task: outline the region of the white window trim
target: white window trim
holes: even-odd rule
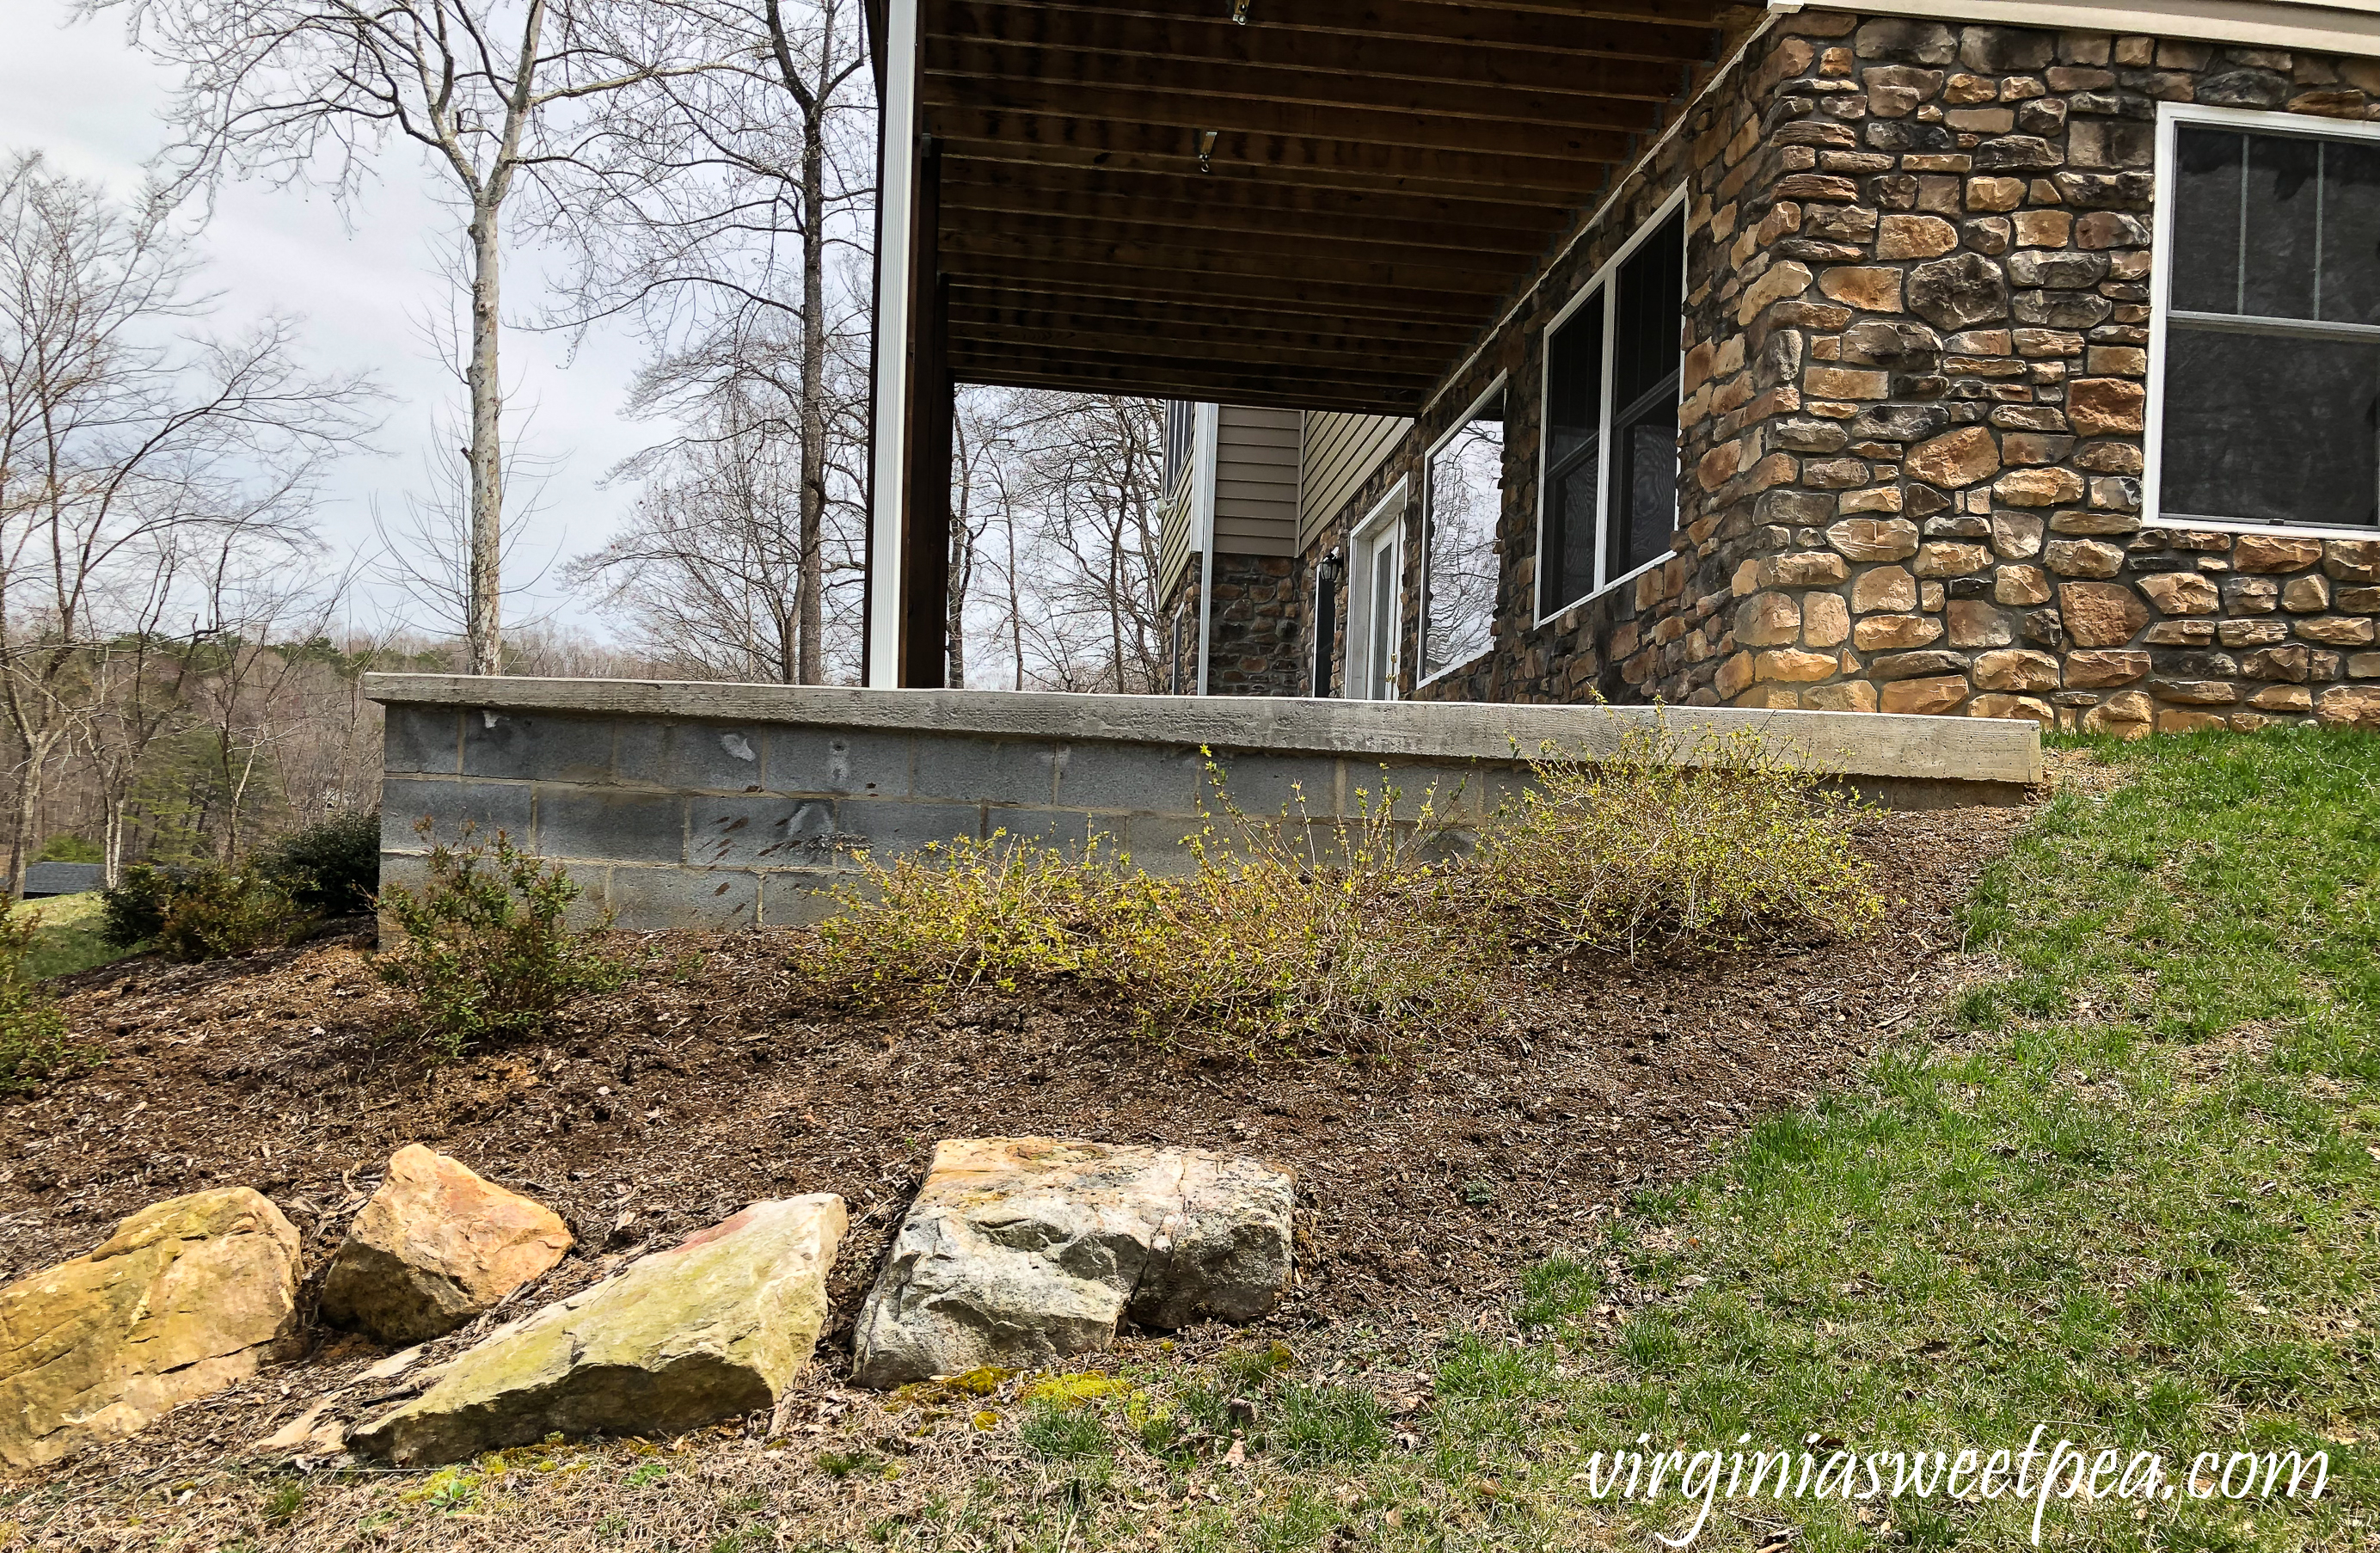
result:
[[[2365,525],[2273,524],[2251,520],[2162,516],[2161,473],[2169,294],[2172,276],[2174,200],[2173,159],[2179,128],[2189,124],[2215,125],[2245,131],[2292,134],[2302,138],[2380,140],[2380,125],[2325,118],[2309,115],[2167,103],[2160,104],[2155,142],[2155,201],[2152,215],[2152,311],[2143,442],[2143,524],[2150,528],[2322,539],[2380,534],[2380,529]]]
[[[1418,655],[1427,658],[1431,541],[1434,531],[1432,471],[1438,455],[1468,426],[1486,404],[1508,388],[1508,374],[1500,372],[1490,383],[1425,452],[1419,474],[1422,495],[1420,564],[1418,569],[1416,644]],[[1493,655],[1494,608],[1490,604],[1490,646],[1467,660],[1447,666],[1416,681],[1416,689],[1472,667]],[[1500,463],[1497,528],[1500,529],[1502,508],[1502,469]],[[1510,426],[1511,404],[1506,400],[1506,428]],[[1498,556],[1500,589],[1503,557]]]
[[[1540,333],[1538,405],[1536,563],[1533,576],[1531,609],[1535,625],[1542,627],[1567,613],[1613,591],[1667,562],[1669,556],[1658,557],[1613,578],[1604,576],[1609,555],[1610,419],[1613,410],[1611,388],[1615,338],[1616,278],[1618,271],[1655,230],[1687,203],[1688,187],[1682,182],[1560,310]],[[1599,293],[1604,312],[1599,393],[1599,429],[1597,464],[1596,584],[1589,590],[1548,611],[1544,606],[1549,491],[1546,480],[1549,449],[1548,419],[1551,341],[1574,312]],[[1681,295],[1689,288],[1691,242],[1682,243]],[[1685,395],[1680,370],[1680,405]]]
[[[1341,699],[1399,699],[1394,672],[1402,667],[1402,591],[1407,481],[1402,475],[1386,493],[1350,531],[1347,545],[1349,554],[1347,625],[1348,660],[1344,667]],[[1388,601],[1390,623],[1388,643],[1392,670],[1383,676],[1369,661],[1371,584],[1368,552],[1385,529],[1391,536],[1399,582],[1398,594]],[[1378,698],[1348,694],[1358,685],[1367,686],[1386,681],[1388,695]],[[1358,674],[1357,654],[1363,655],[1362,673]],[[1360,618],[1364,630],[1355,628]]]

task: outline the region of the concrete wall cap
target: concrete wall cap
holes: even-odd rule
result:
[[[1727,708],[1364,701],[1274,698],[1200,698],[1048,692],[892,690],[717,683],[374,673],[365,676],[365,695],[386,706],[448,707],[492,715],[545,713],[1077,742],[1095,741],[1204,746],[1219,751],[1320,753],[1345,757],[1447,761],[1529,759],[1547,748],[1590,757],[1663,720],[1679,734],[1756,729],[1800,763],[1842,776],[2034,784],[2044,772],[2038,725],[2028,720]]]

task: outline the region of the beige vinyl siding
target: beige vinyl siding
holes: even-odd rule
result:
[[[1329,522],[1397,446],[1413,426],[1411,419],[1372,415],[1313,412],[1304,417],[1302,466],[1304,472],[1298,541],[1300,551]]]
[[[1295,555],[1298,552],[1300,412],[1222,406],[1218,416],[1215,501],[1215,550],[1220,554]]]
[[[1196,554],[1196,526],[1193,495],[1196,469],[1195,459],[1184,467],[1173,491],[1168,493],[1160,511],[1159,566],[1160,600],[1171,601],[1183,575]]]

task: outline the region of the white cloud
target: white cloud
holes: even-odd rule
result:
[[[370,370],[390,397],[381,443],[390,455],[352,459],[334,474],[321,516],[325,537],[348,552],[370,544],[372,502],[398,517],[407,492],[422,489],[435,414],[459,401],[460,391],[431,351],[425,326],[448,316],[449,291],[441,262],[460,224],[439,201],[424,165],[407,146],[392,145],[379,161],[383,181],[344,212],[321,191],[242,183],[225,187],[201,242],[210,261],[202,284],[224,297],[221,322],[229,326],[273,310],[301,316],[311,360],[326,370]],[[171,79],[128,44],[115,21],[64,27],[64,0],[8,0],[0,6],[0,148],[43,150],[56,167],[130,190],[164,138],[159,116]],[[639,351],[621,334],[594,335],[581,344],[516,329],[505,335],[509,424],[528,427],[528,451],[551,467],[541,510],[526,517],[515,565],[533,572],[551,555],[593,549],[608,536],[629,493],[599,485],[606,467],[655,435],[619,413]],[[538,301],[539,264],[527,255],[508,272],[509,317],[524,316]],[[512,608],[516,613],[558,607],[568,621],[576,609],[551,581]]]

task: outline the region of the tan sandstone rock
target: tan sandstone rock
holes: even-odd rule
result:
[[[121,1221],[108,1240],[91,1253],[0,1289],[0,1461],[19,1468],[53,1463],[88,1447],[133,1434],[175,1406],[212,1393],[255,1372],[263,1348],[294,1328],[299,1260],[299,1234],[267,1199],[248,1188],[225,1188],[164,1201]]]
[[[2137,595],[2122,584],[2097,582],[2067,582],[2058,587],[2059,608],[2066,631],[2075,645],[2091,648],[2123,647],[2148,623],[2149,613]]]
[[[2323,691],[2315,709],[2321,722],[2329,725],[2342,725],[2368,729],[2380,729],[2380,687],[2365,686],[2340,686]]]
[[[1934,484],[1952,488],[1974,484],[1998,471],[2000,466],[1998,449],[1988,428],[1971,426],[1942,433],[1911,449],[1906,466],[1911,475]]]
[[[975,1138],[939,1142],[925,1183],[900,1228],[855,1330],[855,1380],[878,1388],[990,1365],[1038,1369],[1073,1354],[1107,1348],[1123,1316],[1149,1328],[1174,1329],[1202,1318],[1252,1320],[1275,1309],[1290,1279],[1293,1177],[1259,1160],[1190,1150],[1038,1138]]]
[[[677,1434],[720,1419],[769,1407],[812,1353],[827,1312],[825,1280],[848,1221],[842,1197],[821,1194],[755,1204],[670,1249],[642,1256],[616,1276],[507,1326],[431,1376],[429,1390],[355,1431],[354,1448],[408,1464],[451,1462],[549,1435]]]
[[[412,1344],[449,1333],[493,1307],[515,1290],[549,1270],[566,1254],[574,1240],[562,1219],[538,1202],[492,1185],[457,1161],[413,1144],[392,1156],[385,1182],[356,1219],[324,1276],[321,1310],[325,1322],[360,1329],[391,1345]]]
[[[1941,714],[1956,709],[1969,698],[1969,684],[1963,676],[1950,675],[1900,681],[1884,686],[1880,700],[1881,710],[1888,713]]]

